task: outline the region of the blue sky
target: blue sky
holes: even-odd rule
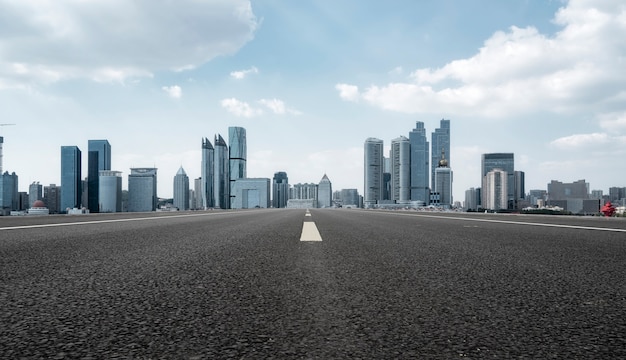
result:
[[[320,1],[152,1],[98,0],[16,1],[0,0],[0,123],[17,123],[0,129],[4,138],[4,170],[18,173],[21,192],[33,181],[60,184],[60,145],[77,145],[86,153],[88,139],[108,139],[112,146],[112,168],[124,172],[124,188],[130,167],[158,167],[158,196],[171,197],[173,178],[181,164],[192,179],[200,176],[200,139],[219,133],[226,137],[228,126],[245,126],[248,138],[248,177],[272,177],[275,171],[287,171],[290,183],[319,182],[325,172],[336,188],[363,188],[363,141],[370,136],[383,139],[388,148],[391,139],[408,133],[418,120],[425,123],[429,135],[444,117],[451,120],[452,144],[450,164],[454,172],[454,198],[462,202],[466,188],[480,186],[480,154],[490,152],[515,152],[516,169],[526,172],[526,189],[544,189],[551,179],[567,182],[586,179],[593,190],[626,185],[626,85],[626,4],[620,1],[372,1],[364,0]]]

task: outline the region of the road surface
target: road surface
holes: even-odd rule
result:
[[[626,358],[626,223],[625,219],[374,211],[330,209],[290,210],[204,211],[200,212],[0,218],[0,358],[165,358],[188,359],[221,358],[253,359],[268,358],[590,358]]]

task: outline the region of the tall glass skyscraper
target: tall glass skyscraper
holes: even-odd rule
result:
[[[272,205],[275,208],[286,208],[289,197],[289,188],[288,177],[286,172],[276,172],[273,177],[272,192],[273,190]]]
[[[101,170],[99,173],[99,212],[103,213],[120,212],[122,211],[122,180],[121,171]]]
[[[214,201],[215,207],[218,207],[222,209],[230,209],[230,197],[229,152],[228,147],[222,136],[218,134],[215,138],[214,143],[214,162],[213,181]]]
[[[201,175],[201,198],[202,202],[200,208],[205,209],[215,207],[214,184],[214,178],[213,174],[214,168],[214,148],[208,139],[204,137],[202,144],[202,152]]]
[[[174,178],[173,199],[173,205],[180,210],[189,210],[189,179],[187,175],[182,166],[181,166]]]
[[[375,206],[377,202],[383,199],[383,173],[384,169],[383,158],[383,141],[376,138],[367,138],[364,144],[364,205],[366,208]]]
[[[431,184],[434,184],[435,174],[435,170],[438,166],[440,160],[442,160],[441,155],[443,153],[445,153],[448,164],[448,167],[451,167],[450,136],[450,120],[441,119],[440,123],[440,127],[436,129],[432,134],[432,140],[431,163],[432,168],[431,171]]]
[[[82,174],[81,161],[81,150],[76,146],[61,146],[61,212],[65,213],[69,207],[69,209],[81,207],[82,188],[81,178]]]
[[[320,208],[328,208],[332,206],[332,185],[329,179],[325,173],[323,177],[318,185],[318,197],[317,206]]]
[[[157,202],[157,168],[131,168],[131,173],[128,178],[128,212],[147,212],[156,210]]]
[[[415,128],[409,133],[410,151],[411,151],[410,158],[410,168],[411,174],[410,179],[411,183],[410,198],[413,201],[420,201],[427,206],[430,197],[429,190],[429,143],[427,140],[425,127],[423,122],[418,121]]]
[[[391,200],[404,203],[410,200],[411,181],[410,166],[410,144],[409,139],[403,136],[401,136],[391,141],[390,159],[391,165]]]
[[[88,140],[88,170],[87,189],[88,209],[92,212],[99,212],[99,171],[107,170],[111,170],[111,147],[108,140]]]
[[[246,136],[246,130],[242,127],[229,127],[229,175],[230,179],[229,188],[229,192],[233,197],[235,193],[231,191],[236,179],[242,179],[247,177],[246,164],[247,153]]]
[[[487,200],[486,196],[487,191],[486,176],[492,170],[497,169],[506,172],[507,177],[506,181],[507,207],[509,209],[513,209],[515,204],[515,184],[514,161],[514,153],[489,153],[482,155],[481,168],[483,194],[482,201],[483,206],[487,206]]]

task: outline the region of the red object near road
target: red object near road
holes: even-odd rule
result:
[[[606,216],[604,217],[610,217],[614,215],[615,211],[615,207],[609,202],[608,202],[604,204],[605,205],[601,208],[601,212]]]

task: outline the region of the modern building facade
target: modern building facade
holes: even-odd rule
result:
[[[189,210],[189,188],[189,179],[187,175],[182,166],[181,166],[177,173],[174,177],[173,188],[173,205],[180,210]]]
[[[438,163],[438,166],[435,170],[435,176],[433,185],[437,194],[438,192],[439,205],[445,208],[450,208],[453,203],[453,197],[452,188],[453,176],[452,171],[449,166],[443,150]]]
[[[233,191],[232,198],[232,209],[238,209],[265,208],[269,208],[271,204],[270,199],[270,178],[242,178],[234,181],[232,189]]]
[[[474,188],[471,188],[467,190],[466,189],[465,194],[464,209],[467,211],[477,211],[479,207],[480,191],[478,191]]]
[[[318,191],[317,206],[320,208],[327,208],[332,207],[332,183],[325,173],[323,177],[318,185]]]
[[[286,172],[276,172],[274,175],[272,185],[272,206],[275,208],[287,208],[287,202],[289,199],[289,188],[288,177]]]
[[[29,198],[28,203],[29,207],[33,206],[34,202],[38,200],[43,200],[43,186],[38,182],[34,182],[29,185],[29,194],[28,192]]]
[[[316,205],[313,207],[317,207],[318,191],[318,184],[308,183],[303,184],[299,183],[293,186],[290,190],[290,194],[289,199],[300,200],[313,200]]]
[[[214,206],[217,208],[226,209],[230,209],[230,180],[229,169],[230,167],[228,146],[222,136],[218,134],[215,138],[214,143],[214,165],[213,176]]]
[[[90,212],[99,212],[99,171],[106,170],[111,170],[111,147],[108,140],[88,140],[88,164],[87,187],[87,206]]]
[[[508,192],[507,194],[509,174],[501,169],[496,168],[489,171],[484,178],[484,185],[482,189],[483,193],[483,208],[491,210],[501,210],[508,209]]]
[[[342,206],[351,206],[358,207],[360,204],[360,197],[357,189],[342,189],[340,192],[340,199]]]
[[[131,172],[128,177],[128,212],[148,212],[156,210],[158,198],[157,197],[157,168],[131,168]]]
[[[441,159],[442,153],[445,153],[448,165],[451,169],[450,134],[450,120],[440,119],[440,127],[435,130],[432,134],[431,141],[432,141],[431,162],[432,166],[431,173],[431,184],[434,184],[435,172]],[[435,187],[431,185],[433,188]]]
[[[515,209],[515,190],[514,157],[514,153],[489,153],[482,155],[481,168],[482,181],[483,197],[482,202],[485,207],[487,204],[486,200],[487,190],[485,177],[491,170],[498,169],[507,173],[507,186],[506,190],[507,196],[507,205],[504,209]]]
[[[229,189],[229,194],[233,184],[238,179],[246,178],[247,176],[246,162],[247,154],[247,149],[246,130],[242,127],[228,127],[229,135],[229,176],[230,180]]]
[[[555,200],[585,199],[589,199],[589,184],[584,179],[569,183],[563,183],[559,181],[553,180],[547,185],[548,194],[548,198],[550,201]]]
[[[81,164],[81,150],[76,146],[61,146],[61,189],[61,212],[65,213],[68,209],[79,208],[81,207],[82,187],[81,175],[82,171]]]
[[[391,166],[391,199],[399,203],[406,203],[410,201],[411,187],[411,163],[410,161],[411,151],[409,139],[403,136],[391,140],[390,160]]]
[[[409,133],[410,151],[410,179],[411,183],[410,198],[413,201],[418,201],[428,205],[429,199],[429,143],[427,140],[425,127],[423,122],[418,121],[415,128]]]
[[[99,188],[98,195],[99,202],[98,211],[102,213],[122,212],[122,176],[120,171],[102,170],[99,173],[99,180],[98,184]]]
[[[0,175],[0,215],[9,215],[11,211],[19,209],[19,205],[20,201],[18,187],[18,177],[15,172],[11,173],[10,175],[8,171]]]
[[[201,209],[206,209],[215,207],[214,184],[214,148],[208,138],[204,138],[202,142],[202,151],[201,174],[201,186],[200,190],[201,204]]]
[[[384,169],[383,158],[384,158],[383,151],[383,141],[376,138],[367,138],[364,144],[364,206],[367,208],[375,206],[377,203],[383,199],[383,173]]]
[[[49,210],[50,214],[56,214],[60,212],[61,188],[55,184],[51,184],[44,187],[44,193],[43,200],[45,205]]]

